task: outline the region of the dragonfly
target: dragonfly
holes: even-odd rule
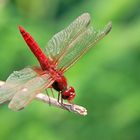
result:
[[[97,31],[94,27],[89,24],[91,19],[89,13],[84,13],[74,20],[70,25],[54,35],[48,42],[43,53],[40,47],[30,34],[21,26],[19,26],[19,30],[24,40],[40,64],[40,67],[28,67],[21,69],[23,70],[15,71],[9,75],[4,85],[0,89],[0,104],[5,103],[3,102],[10,101],[8,107],[14,111],[17,111],[27,106],[36,96],[39,93],[50,88],[58,91],[58,98],[61,97],[61,101],[66,100],[71,103],[76,95],[74,87],[68,85],[67,79],[63,74],[76,62],[91,48],[94,46],[111,31],[112,23],[110,22],[101,30]]]

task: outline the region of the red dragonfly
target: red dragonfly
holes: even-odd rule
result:
[[[75,91],[73,87],[68,86],[67,80],[64,74],[76,61],[100,40],[106,35],[110,32],[112,25],[110,21],[102,31],[96,31],[90,24],[90,16],[88,13],[84,13],[75,20],[66,28],[54,35],[47,44],[45,48],[45,52],[42,51],[39,46],[29,33],[22,27],[20,25],[19,28],[20,32],[25,41],[39,62],[41,67],[28,67],[23,69],[19,71],[15,71],[7,78],[6,82],[0,89],[0,104],[10,100],[9,108],[15,111],[22,109],[26,106],[34,99],[37,94],[46,89],[51,88],[55,89],[60,95],[62,100],[64,99],[69,101],[69,102],[73,100],[75,96]]]

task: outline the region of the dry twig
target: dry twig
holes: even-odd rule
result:
[[[42,93],[40,93],[36,95],[36,99],[43,102],[47,104],[50,104],[54,106],[62,109],[67,110],[71,112],[77,113],[77,114],[85,116],[86,114],[87,116],[87,112],[86,108],[83,107],[75,104],[74,105],[66,102],[63,103],[63,105],[58,102],[57,99],[53,98],[54,97],[49,97],[46,95]],[[0,81],[0,88],[3,84],[4,85],[5,82],[4,81]]]

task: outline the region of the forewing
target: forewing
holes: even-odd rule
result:
[[[100,31],[96,31],[93,27],[89,27],[80,35],[78,37],[75,41],[75,42],[72,43],[70,48],[67,52],[63,58],[57,66],[57,69],[59,69],[64,72],[74,64],[78,59],[92,47],[96,45],[97,43],[98,42],[106,35],[110,32],[112,25],[112,24],[110,21],[105,27],[104,29]]]
[[[37,94],[43,90],[44,89],[49,87],[54,81],[55,80],[52,80],[48,74],[44,74],[44,75],[36,77],[29,81],[27,83],[20,87],[20,88],[16,93],[9,104],[9,108],[13,110],[13,111],[17,111],[25,107],[26,106],[35,98],[36,94]]]
[[[52,61],[52,65],[53,64],[57,65],[65,55],[65,53],[69,50],[71,46],[70,44],[74,42],[78,36],[84,32],[88,26],[90,22],[90,15],[88,13],[84,13],[71,23],[68,27],[54,35],[51,39],[47,44],[45,48],[45,52],[50,61]]]
[[[7,79],[4,85],[0,87],[0,104],[5,102],[11,100],[11,99],[20,87],[22,85],[28,81],[29,80],[37,76],[37,73],[31,68],[25,68],[19,71],[14,71]]]

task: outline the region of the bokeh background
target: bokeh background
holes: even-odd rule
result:
[[[26,28],[31,33],[42,48],[44,47],[53,34],[59,31],[65,27],[78,16],[84,12],[88,12],[91,14],[92,22],[91,24],[98,28],[102,28],[107,22],[111,20],[113,24],[113,28],[110,34],[106,37],[86,54],[83,58],[70,69],[66,74],[70,85],[75,87],[77,95],[75,101],[75,103],[85,106],[88,110],[88,115],[84,117],[46,105],[40,102],[34,101],[24,110],[17,112],[13,112],[7,108],[7,104],[0,105],[0,140],[66,140],[78,140],[76,139],[85,140],[140,140],[140,6],[140,0],[0,0],[0,79],[4,80],[15,70],[19,70],[29,65],[38,65],[37,61],[26,45],[19,32],[17,27],[19,24]]]

